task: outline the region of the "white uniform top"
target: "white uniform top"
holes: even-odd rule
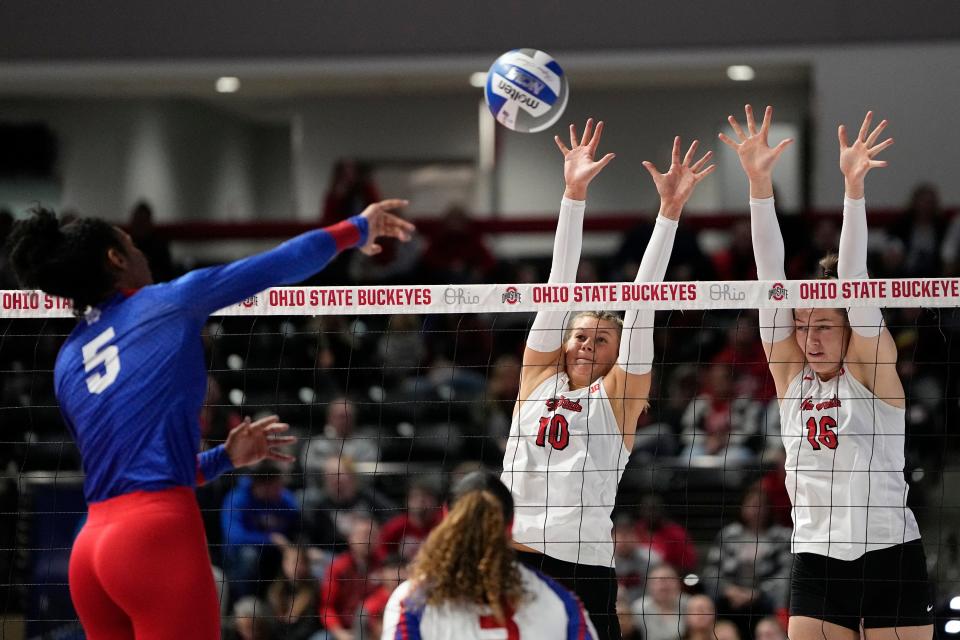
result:
[[[857,559],[867,552],[885,548],[921,538],[913,512],[907,506],[908,487],[904,479],[905,411],[877,398],[844,367],[835,378],[823,382],[808,366],[790,384],[780,407],[781,435],[786,451],[786,487],[791,499],[794,526],[792,553],[808,552],[846,561]]]
[[[528,639],[575,640],[595,640],[598,635],[578,598],[557,583],[540,573],[518,564],[526,596],[515,612],[509,612],[506,621],[499,622],[488,607],[446,603],[440,606],[426,605],[421,594],[414,590],[410,581],[403,582],[391,595],[384,613],[382,640],[429,640],[433,639],[480,640],[524,640]]]
[[[512,534],[515,541],[562,561],[581,564],[610,567],[614,565],[611,515],[615,502],[618,485],[629,457],[601,378],[587,387],[571,391],[567,374],[562,372],[549,378],[537,387],[514,415],[504,458],[502,480],[511,491],[516,506]]]

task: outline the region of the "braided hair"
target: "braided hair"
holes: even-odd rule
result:
[[[124,253],[123,247],[115,229],[107,222],[94,218],[82,218],[61,227],[55,213],[49,209],[38,207],[32,210],[29,218],[15,223],[7,242],[12,269],[22,287],[42,290],[49,294],[72,299],[75,316],[80,316],[87,308],[103,301],[114,290],[116,277],[108,262],[107,251],[112,248]]]

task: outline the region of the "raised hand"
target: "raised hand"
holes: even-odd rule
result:
[[[578,144],[575,125],[571,124],[569,129],[570,137],[570,149],[563,143],[559,136],[555,136],[555,141],[564,157],[564,177],[566,185],[565,197],[577,200],[585,200],[588,186],[594,177],[616,156],[612,153],[608,153],[598,161],[594,159],[604,126],[602,121],[598,122],[594,130],[593,125],[593,119],[589,118],[586,123],[582,137]]]
[[[231,430],[224,445],[228,456],[235,468],[252,465],[266,459],[284,462],[293,462],[296,458],[281,451],[279,447],[288,446],[296,442],[296,437],[279,435],[289,430],[289,424],[279,423],[279,416],[273,415],[256,421],[251,421],[249,417],[245,418],[244,422]]]
[[[771,148],[768,142],[769,128],[771,124],[773,109],[770,105],[766,107],[763,120],[758,131],[755,121],[752,106],[748,104],[745,109],[747,132],[745,133],[736,119],[733,115],[728,115],[728,120],[737,138],[737,142],[723,133],[718,134],[719,139],[737,153],[744,170],[750,180],[771,179],[773,169],[782,152],[792,143],[794,139],[788,138],[782,141],[775,147]]]
[[[878,144],[877,140],[888,124],[888,120],[883,120],[870,132],[870,127],[873,117],[873,111],[868,111],[863,121],[857,138],[851,146],[848,142],[848,138],[845,126],[841,124],[838,128],[838,136],[840,148],[840,155],[839,162],[841,171],[845,177],[847,196],[857,198],[863,197],[863,183],[867,173],[873,168],[887,166],[887,162],[874,159],[879,153],[895,143],[893,138],[888,138]]]
[[[700,181],[715,170],[715,165],[711,164],[704,169],[704,165],[712,158],[712,151],[708,151],[697,161],[693,162],[699,142],[694,140],[681,162],[680,155],[680,136],[674,138],[671,160],[671,165],[666,173],[661,174],[654,164],[648,161],[642,163],[650,174],[654,181],[661,200],[661,214],[670,219],[679,219],[683,207]]]
[[[371,256],[379,254],[383,249],[377,241],[381,238],[394,238],[405,242],[411,240],[411,235],[415,230],[415,226],[391,212],[409,204],[407,200],[397,199],[389,199],[369,205],[360,215],[368,220],[369,232],[367,242],[359,249],[365,254]]]

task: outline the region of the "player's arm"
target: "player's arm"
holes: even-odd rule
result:
[[[280,435],[289,430],[289,424],[279,422],[279,416],[273,415],[254,421],[247,417],[242,423],[231,430],[224,444],[202,452],[197,455],[197,484],[201,485],[211,481],[223,473],[239,468],[253,465],[267,459],[282,462],[294,462],[296,457],[284,453],[280,448],[296,443],[296,437]]]
[[[738,141],[720,133],[719,138],[737,153],[750,184],[751,227],[758,279],[776,281],[785,279],[784,264],[784,244],[776,216],[772,180],[772,173],[781,154],[793,140],[788,138],[772,148],[767,144],[773,109],[767,106],[761,126],[757,129],[751,105],[746,105],[745,112],[748,131],[744,132],[734,116],[727,116]],[[776,387],[778,397],[783,397],[792,379],[801,371],[803,364],[803,352],[792,337],[794,332],[794,319],[791,311],[777,309],[760,309],[759,320],[762,343]]]
[[[680,152],[680,137],[674,139],[670,169],[662,175],[651,162],[642,163],[653,179],[661,200],[660,211],[637,273],[636,282],[660,282],[664,279],[671,254],[679,219],[685,204],[700,181],[715,169],[715,165],[705,166],[713,154],[709,151],[694,162],[698,141],[694,141],[681,161]],[[604,383],[621,430],[630,447],[638,418],[648,405],[653,357],[653,336],[655,313],[653,309],[629,310],[625,315],[617,362],[605,378]]]
[[[403,602],[409,593],[410,582],[403,582],[395,589],[388,600],[383,616],[383,624],[381,638],[384,640],[393,640],[398,637],[398,632],[401,625],[401,621],[405,614]],[[400,638],[405,636],[399,635]]]
[[[297,283],[320,271],[340,252],[356,247],[369,255],[375,255],[382,250],[376,240],[386,237],[407,241],[415,228],[391,212],[407,204],[402,200],[386,200],[369,206],[363,213],[328,227],[304,233],[271,250],[224,265],[192,271],[167,285],[174,299],[174,303],[204,317],[222,308],[239,302],[267,288]]]
[[[840,166],[845,182],[845,195],[839,251],[838,277],[842,279],[868,279],[867,264],[868,229],[865,206],[865,177],[871,169],[887,166],[886,161],[876,160],[875,156],[894,143],[892,138],[876,142],[888,123],[884,119],[870,132],[873,113],[868,111],[856,139],[850,146],[845,126],[841,125],[838,130],[840,149]],[[896,369],[897,349],[892,336],[885,326],[881,309],[874,307],[848,308],[851,335],[845,361],[852,374],[879,398],[897,407],[905,407],[904,391]]]
[[[592,179],[613,159],[614,153],[607,154],[598,161],[594,160],[604,126],[601,120],[594,129],[592,119],[588,119],[582,136],[578,142],[574,125],[570,125],[570,149],[557,136],[555,141],[564,158],[565,189],[560,211],[549,278],[550,283],[575,283],[581,253],[583,221],[587,188]],[[563,343],[568,311],[538,311],[528,335],[524,352],[520,397],[525,398],[548,376],[556,372],[561,363]]]

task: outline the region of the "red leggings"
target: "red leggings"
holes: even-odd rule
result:
[[[219,604],[202,522],[194,491],[186,486],[155,492],[135,492],[90,505],[88,519],[74,543],[70,560],[69,579],[71,596],[88,640],[145,640],[149,639],[216,640],[220,638]]]

